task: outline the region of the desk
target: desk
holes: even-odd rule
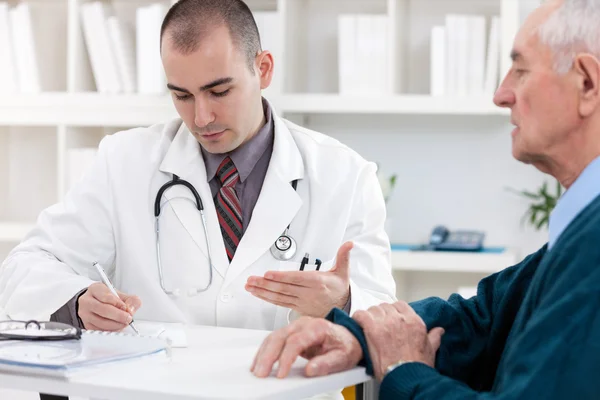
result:
[[[116,364],[99,370],[93,374],[83,373],[65,381],[40,377],[24,376],[0,373],[0,388],[30,391],[59,395],[87,397],[109,400],[163,400],[167,398],[172,400],[236,399],[287,400],[300,399],[370,381],[363,368],[356,368],[346,372],[319,378],[305,378],[301,370],[307,361],[298,359],[290,376],[282,380],[275,378],[260,379],[253,376],[249,370],[256,351],[269,332],[263,331],[194,326],[187,328],[188,349],[173,349],[171,361],[142,363],[138,362]],[[371,396],[370,390],[365,390],[363,396]]]
[[[518,252],[514,249],[494,248],[487,248],[482,251],[470,252],[434,251],[415,251],[409,250],[414,246],[406,245],[392,245],[392,265],[394,271],[413,271],[417,272],[430,271],[441,272],[493,274],[518,263],[520,261]]]

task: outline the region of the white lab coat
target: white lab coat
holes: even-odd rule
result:
[[[249,275],[261,276],[269,270],[296,271],[304,254],[309,252],[312,265],[315,257],[323,260],[322,271],[331,269],[339,246],[350,239],[354,242],[351,258],[351,312],[395,299],[395,284],[391,273],[389,241],[384,231],[385,205],[376,177],[376,167],[339,142],[326,136],[297,126],[275,116],[275,140],[270,164],[249,225],[230,264],[227,258],[199,144],[179,119],[160,125],[121,132],[104,138],[95,161],[82,180],[68,193],[63,202],[47,209],[40,214],[36,227],[9,255],[0,269],[0,304],[12,319],[46,319],[81,290],[101,279],[91,265],[95,260],[103,265],[118,289],[141,298],[143,305],[136,315],[136,319],[255,329],[271,330],[287,325],[289,309],[272,305],[251,295],[244,287]],[[209,290],[193,297],[185,295],[188,289],[205,285],[208,278],[207,249],[201,220],[190,191],[180,185],[167,190],[162,199],[160,242],[166,288],[181,288],[183,295],[176,297],[165,294],[159,285],[155,240],[154,200],[160,187],[172,179],[173,173],[193,184],[203,200],[214,266],[213,282]],[[276,261],[268,250],[290,223],[290,235],[297,239],[298,249],[293,261]],[[289,183],[299,178],[296,192]]]

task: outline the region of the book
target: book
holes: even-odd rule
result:
[[[270,11],[256,11],[253,14],[259,32],[262,48],[271,52],[274,60],[274,68],[272,80],[270,86],[264,92],[265,94],[274,93],[279,94],[283,92],[283,55],[282,36],[280,33],[280,18],[278,12]]]
[[[483,92],[485,72],[486,54],[486,38],[485,25],[486,21],[484,16],[470,16],[468,20],[469,44],[468,55],[469,53],[468,67],[469,71],[468,78],[468,89],[467,94],[471,96],[481,96]]]
[[[160,31],[162,22],[168,10],[164,4],[156,3],[151,5],[138,8],[136,14],[136,41],[137,75],[137,89],[140,94],[162,94],[166,92],[166,79],[160,54]]]
[[[63,378],[68,378],[75,374],[94,371],[100,367],[105,367],[127,361],[141,360],[151,356],[156,356],[166,360],[169,348],[166,342],[160,339],[146,336],[137,336],[121,333],[113,333],[97,331],[83,331],[80,340],[46,341],[0,341],[0,371]]]
[[[487,95],[493,95],[497,89],[499,81],[500,55],[500,17],[494,16],[491,20],[489,31],[488,48],[486,66],[484,89],[484,93]]]
[[[33,30],[30,6],[26,3],[19,3],[13,8],[9,10],[10,27],[14,53],[15,65],[18,81],[20,91],[24,93],[37,93],[41,92],[41,87],[37,56]]]
[[[442,96],[445,94],[446,86],[445,80],[446,76],[446,30],[445,26],[434,26],[432,29],[431,39],[430,56],[430,92],[432,96]]]
[[[17,82],[17,77],[16,72],[12,38],[11,37],[9,10],[8,3],[4,2],[0,2],[0,92],[5,93],[13,93],[18,91]]]
[[[361,14],[357,15],[347,15],[343,14],[338,17],[338,65],[339,93],[343,95],[384,95],[392,92],[391,81],[389,74],[390,57],[388,38],[388,17],[384,15]]]
[[[114,52],[117,66],[124,93],[135,93],[137,89],[136,67],[135,54],[135,39],[132,31],[114,15],[107,18],[107,25],[112,47]]]
[[[458,92],[459,62],[458,60],[459,56],[458,52],[459,42],[459,34],[460,16],[453,14],[445,15],[445,66],[446,70],[445,77],[445,88],[444,93],[448,96],[456,96]]]
[[[92,68],[96,82],[98,91],[102,93],[109,93],[113,94],[122,92],[122,85],[118,70],[115,52],[111,43],[107,21],[110,11],[108,5],[98,1],[93,1],[95,2],[82,4],[81,9],[84,34]]]

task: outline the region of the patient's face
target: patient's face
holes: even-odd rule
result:
[[[511,108],[511,122],[515,127],[511,134],[513,155],[517,160],[527,163],[544,163],[555,158],[557,153],[564,145],[579,122],[577,106],[578,91],[572,72],[560,75],[554,69],[554,57],[551,49],[540,40],[537,31],[561,2],[551,2],[543,5],[530,15],[516,36],[512,54],[513,64],[495,95],[494,101],[498,106]]]

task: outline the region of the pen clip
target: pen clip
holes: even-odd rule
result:
[[[305,255],[302,260],[301,263],[300,267],[300,271],[303,271],[305,267],[309,260],[309,253],[305,253]]]
[[[317,258],[315,261],[316,267],[316,271],[319,271],[321,266],[322,262],[321,260]]]

